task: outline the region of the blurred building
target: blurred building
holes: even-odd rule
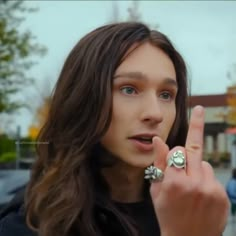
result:
[[[204,142],[204,146],[205,144],[204,153],[206,156],[211,154],[214,159],[219,159],[221,155],[225,155],[226,153],[230,153],[230,144],[228,136],[225,131],[226,131],[228,125],[227,120],[229,108],[227,100],[227,94],[218,94],[214,95],[210,95],[192,96],[189,99],[189,107],[190,109],[197,105],[201,105],[205,107],[205,119]]]

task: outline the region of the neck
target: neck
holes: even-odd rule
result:
[[[105,168],[102,169],[102,174],[106,180],[108,184],[111,191],[111,194],[112,200],[125,203],[136,202],[143,200],[144,188],[144,170],[141,168],[133,167],[129,166],[124,163],[118,162],[120,163],[116,163],[113,167]]]

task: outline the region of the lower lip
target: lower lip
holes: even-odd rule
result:
[[[130,140],[139,151],[144,152],[149,152],[153,150],[153,145],[151,142],[150,144],[141,142],[135,139],[130,139]]]

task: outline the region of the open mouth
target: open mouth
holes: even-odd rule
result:
[[[129,139],[131,140],[133,144],[136,149],[142,152],[149,152],[153,150],[153,144],[152,140],[154,136],[155,135],[136,135],[138,136],[134,136]]]
[[[152,137],[136,137],[132,138],[142,143],[147,144],[152,144]]]

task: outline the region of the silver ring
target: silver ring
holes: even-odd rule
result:
[[[151,181],[156,181],[161,182],[163,180],[164,176],[164,174],[162,170],[152,165],[148,167],[145,170],[145,174],[144,179],[149,179]]]
[[[170,157],[167,162],[167,165],[171,167],[172,166],[176,167],[177,168],[186,168],[186,159],[183,152],[180,150],[176,151],[170,156]]]

